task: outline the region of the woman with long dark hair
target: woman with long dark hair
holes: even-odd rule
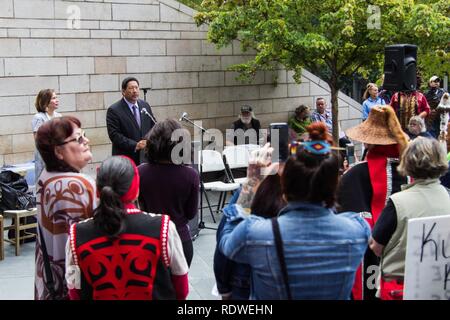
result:
[[[227,220],[226,216],[223,216],[217,231],[217,243],[214,255],[214,272],[218,291],[224,300],[249,300],[250,294],[251,270],[250,265],[235,262],[225,256],[219,249],[218,245],[221,241],[223,228]],[[276,217],[278,213],[286,204],[282,194],[280,174],[268,175],[259,185],[251,205],[251,211],[252,215],[268,218]],[[233,196],[228,206],[224,210],[225,212],[236,203],[240,192],[238,191]]]
[[[66,278],[71,299],[118,300],[138,300],[185,299],[188,293],[187,263],[184,256],[180,239],[174,225],[170,220],[169,216],[146,213],[136,208],[135,203],[139,193],[139,173],[133,161],[125,156],[117,156],[106,159],[97,172],[97,185],[100,201],[93,218],[72,226],[66,248]]]
[[[281,178],[283,196],[287,201],[287,206],[280,211],[277,218],[268,219],[242,214],[242,210],[229,210],[219,248],[227,257],[237,262],[250,264],[251,269],[251,288],[250,299],[350,299],[351,290],[356,270],[362,259],[367,246],[370,230],[368,224],[357,214],[351,211],[337,216],[333,210],[339,172],[338,156],[331,151],[331,147],[326,140],[326,126],[322,124],[314,130],[308,130],[311,141],[303,142],[296,154],[287,160]],[[261,178],[262,168],[270,164],[270,149],[262,148],[249,165],[247,183],[243,185],[242,190],[236,205],[246,207],[250,201]]]

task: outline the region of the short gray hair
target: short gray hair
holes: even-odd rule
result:
[[[421,127],[421,131],[419,132],[424,132],[426,131],[426,127],[425,122],[423,118],[419,116],[414,116],[410,118],[408,126],[413,122],[414,122],[420,126]]]
[[[447,156],[446,155],[443,148],[437,140],[423,137],[418,137],[409,143],[402,156],[398,170],[400,174],[410,176],[416,179],[429,179],[438,178],[447,172],[448,168]]]

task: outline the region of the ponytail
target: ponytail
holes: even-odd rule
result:
[[[125,211],[119,195],[118,196],[110,186],[104,186],[100,192],[100,201],[99,206],[95,209],[94,214],[94,223],[98,228],[106,233],[113,238],[117,237],[123,229],[123,221],[126,213]]]
[[[133,180],[138,174],[136,168],[130,159],[122,156],[113,156],[103,161],[97,173],[97,185],[98,195],[100,199],[98,207],[94,212],[94,223],[97,228],[106,233],[110,238],[117,238],[124,228],[124,220],[126,216],[126,212],[124,206],[122,197],[126,195],[132,184]]]

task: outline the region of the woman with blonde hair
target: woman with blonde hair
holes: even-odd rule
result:
[[[373,230],[369,245],[372,250],[376,255],[381,257],[381,278],[379,292],[380,298],[384,300],[401,300],[403,296],[403,285],[405,265],[408,220],[414,218],[448,215],[450,214],[450,197],[445,187],[441,185],[439,178],[447,172],[448,165],[445,153],[437,140],[418,137],[407,146],[402,158],[398,170],[400,174],[412,177],[414,182],[403,187],[402,191],[392,195],[389,199],[378,220]]]
[[[363,115],[362,117],[364,121],[368,118],[370,111],[374,106],[379,105],[385,105],[385,100],[378,96],[378,88],[376,84],[374,83],[368,83],[366,87],[366,89],[363,95],[363,97],[364,101],[362,105]]]

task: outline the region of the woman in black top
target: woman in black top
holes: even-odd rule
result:
[[[139,201],[142,210],[162,214],[167,214],[175,224],[183,245],[183,250],[189,267],[193,257],[193,246],[190,234],[188,222],[195,217],[198,210],[200,180],[197,171],[190,167],[182,164],[176,164],[181,162],[182,155],[178,154],[173,156],[178,158],[172,158],[172,152],[174,148],[182,139],[181,137],[176,141],[171,141],[172,133],[176,130],[184,130],[176,120],[168,119],[157,123],[150,132],[147,138],[146,156],[149,163],[141,164],[138,168],[141,179]],[[183,131],[179,132],[183,135]]]

